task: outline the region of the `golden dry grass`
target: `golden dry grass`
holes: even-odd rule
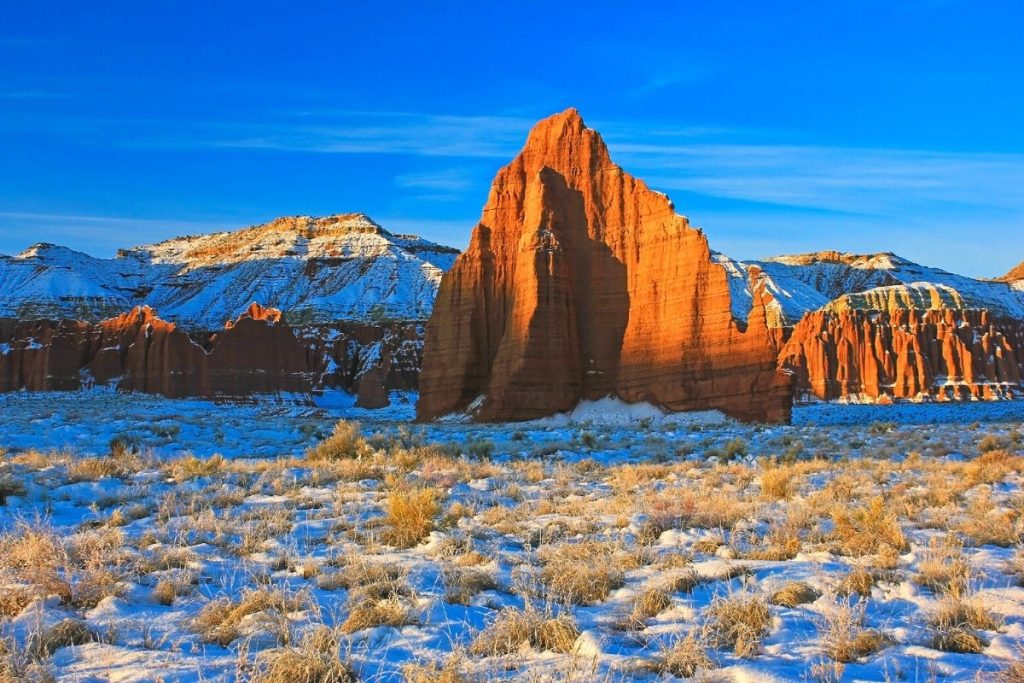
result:
[[[745,592],[738,592],[728,595],[715,597],[707,610],[706,630],[711,640],[717,647],[727,647],[733,650],[736,655],[745,658],[752,658],[758,654],[761,641],[767,634],[772,621],[772,616],[767,602],[762,595]]]

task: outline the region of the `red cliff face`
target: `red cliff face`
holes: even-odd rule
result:
[[[1024,369],[1024,322],[1011,320],[995,321],[987,311],[969,310],[897,310],[889,312],[847,310],[835,312],[817,311],[806,314],[794,329],[790,339],[780,354],[780,366],[794,372],[794,394],[800,397],[814,396],[825,400],[851,397],[872,399],[932,397],[939,400],[1008,398],[1021,395],[1021,376]]]
[[[674,410],[717,409],[742,419],[776,421],[789,419],[788,378],[775,370],[776,339],[765,322],[765,309],[759,294],[743,332],[731,316],[727,276],[721,266],[712,263],[706,237],[675,212],[670,201],[612,163],[600,135],[586,127],[573,109],[538,123],[520,155],[498,173],[468,249],[444,277],[426,333],[417,417],[427,420],[472,407],[479,420],[529,419],[573,408],[578,401],[614,395],[631,402],[646,401]]]
[[[0,320],[0,391],[27,390],[73,390],[98,384],[115,384],[120,390],[162,394],[169,397],[245,397],[263,393],[309,394],[328,388],[340,388],[357,394],[357,404],[366,408],[387,406],[389,389],[415,390],[420,356],[419,336],[416,324],[375,325],[359,323],[340,323],[330,326],[291,327],[282,323],[280,311],[253,304],[246,313],[227,323],[222,331],[196,339],[144,306],[97,324],[76,321],[30,321]]]

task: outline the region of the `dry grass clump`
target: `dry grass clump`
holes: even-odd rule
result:
[[[357,601],[351,606],[347,617],[340,627],[341,633],[350,634],[364,629],[384,626],[398,628],[418,622],[411,614],[409,608],[397,595],[378,600],[367,600]]]
[[[306,459],[315,462],[333,461],[352,458],[358,458],[372,453],[372,449],[362,436],[359,422],[340,420],[334,427],[331,435],[306,451]]]
[[[174,460],[168,465],[169,473],[174,482],[183,483],[197,478],[213,476],[223,470],[226,464],[225,459],[220,455],[215,455],[209,458],[202,459],[189,455]]]
[[[1001,624],[977,598],[951,595],[943,599],[928,623],[935,632],[932,643],[935,649],[952,652],[969,653],[980,653],[988,644],[984,637],[976,631],[984,630],[993,631],[1000,629]]]
[[[1012,472],[1021,472],[1024,467],[1024,458],[1013,455],[1001,448],[985,451],[979,456],[962,465],[962,474],[965,481],[971,486],[982,484],[993,484],[1001,481]]]
[[[97,640],[95,635],[84,622],[71,618],[66,618],[46,629],[40,634],[31,637],[28,649],[35,657],[48,657],[61,648],[80,645]]]
[[[962,545],[951,535],[942,541],[932,538],[918,563],[918,572],[912,579],[921,586],[953,595],[960,595],[966,588],[971,572],[970,564],[964,555]]]
[[[644,628],[647,621],[672,607],[672,600],[670,594],[669,587],[664,585],[645,588],[631,600],[628,610],[618,621],[616,626],[623,630]]]
[[[611,592],[624,584],[625,571],[638,566],[637,556],[613,544],[591,541],[579,543],[565,543],[541,548],[540,559],[544,566],[541,572],[541,580],[551,597],[558,601],[581,605],[593,604],[605,600]]]
[[[874,497],[865,506],[853,507],[844,507],[834,511],[832,517],[834,527],[831,536],[838,553],[854,556],[862,556],[878,552],[882,546],[887,545],[901,551],[906,550],[909,546],[896,515],[886,509],[883,497]]]
[[[18,522],[11,531],[0,536],[0,576],[9,582],[31,588],[33,595],[41,597],[56,595],[64,602],[77,607],[92,608],[106,597],[123,594],[126,557],[123,546],[124,538],[119,530],[111,529],[76,534],[68,539],[63,538],[44,520],[24,521]],[[17,603],[12,603],[7,609],[14,609]]]
[[[10,532],[0,536],[0,570],[13,581],[30,584],[39,596],[58,595],[63,601],[70,602],[72,598],[72,587],[66,576],[66,569],[70,563],[70,557],[65,543],[55,530],[42,520],[32,522],[21,520]]]
[[[449,603],[467,605],[474,596],[484,591],[497,589],[498,585],[491,572],[477,568],[448,565],[442,569],[442,579],[446,589],[445,598]]]
[[[305,636],[298,647],[286,647],[269,649],[259,653],[255,661],[255,671],[251,679],[252,683],[355,683],[358,679],[352,668],[338,657],[339,642],[335,634],[325,627],[319,627]]]
[[[678,639],[662,652],[658,668],[660,673],[667,673],[673,676],[683,678],[691,678],[701,671],[713,669],[715,664],[709,655],[707,646],[695,632],[691,631],[685,637]]]
[[[409,489],[394,489],[387,495],[383,523],[385,527],[383,538],[386,543],[401,548],[408,548],[416,545],[429,535],[434,527],[435,520],[441,508],[439,491],[432,488],[413,488]]]
[[[803,604],[814,602],[821,594],[809,584],[805,582],[797,581],[791,581],[786,583],[773,592],[769,598],[769,602],[773,605],[793,608]]]
[[[404,683],[467,683],[467,679],[459,672],[460,660],[459,656],[450,656],[443,665],[437,663],[419,664],[410,664],[403,667],[402,674]]]
[[[836,588],[836,594],[842,597],[846,597],[855,594],[866,597],[870,596],[877,579],[875,575],[866,568],[858,566],[854,568],[843,577]]]
[[[762,498],[771,501],[788,499],[792,496],[795,485],[795,480],[797,469],[792,466],[782,465],[763,468],[760,475],[760,490]]]
[[[1009,547],[1020,542],[1024,533],[1024,517],[1018,509],[1003,507],[997,504],[987,490],[983,490],[981,494],[977,495],[968,508],[965,516],[956,529],[962,533],[969,544],[973,546],[993,545],[1003,547]]]
[[[95,481],[105,478],[123,478],[131,474],[131,470],[127,467],[121,458],[107,457],[95,457],[91,458],[75,458],[67,465],[67,483],[75,483],[85,481]]]
[[[8,636],[0,640],[0,683],[56,683],[56,679],[48,667],[38,660],[38,654],[29,652],[12,637]]]
[[[563,653],[570,653],[580,633],[570,615],[563,613],[556,617],[542,614],[529,607],[524,610],[509,608],[502,609],[495,620],[483,631],[479,634],[469,647],[469,653],[480,656],[497,656],[516,653],[524,642],[539,650]]]
[[[739,592],[724,596],[717,596],[707,610],[706,631],[716,647],[730,647],[738,657],[752,658],[758,653],[761,641],[768,632],[772,619],[771,611],[766,600],[762,596],[752,593]]]
[[[828,657],[837,662],[850,663],[871,655],[893,643],[892,639],[881,631],[864,627],[865,605],[862,601],[853,606],[848,602],[839,602],[826,614],[819,628],[824,649]]]
[[[265,612],[282,616],[305,609],[309,604],[309,596],[285,593],[282,589],[260,588],[246,593],[238,600],[223,598],[212,601],[206,604],[192,622],[192,627],[205,641],[225,647],[240,635],[240,625],[243,619],[251,615]]]

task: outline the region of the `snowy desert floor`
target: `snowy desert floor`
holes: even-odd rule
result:
[[[277,402],[227,405],[95,392],[0,395],[0,577],[0,681],[425,681],[532,680],[899,681],[1024,680],[1024,404],[1017,402],[877,407],[820,405],[797,408],[792,426],[746,426],[709,414],[676,416],[599,401],[570,416],[517,425],[412,425],[410,396],[385,413]]]

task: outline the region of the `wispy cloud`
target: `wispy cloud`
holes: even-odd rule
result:
[[[449,157],[508,157],[521,145],[531,121],[519,117],[434,115],[399,112],[337,112],[326,115],[317,113],[293,117],[283,122],[232,125],[229,130],[198,131],[192,142],[212,147],[340,154],[384,154]]]
[[[713,144],[667,145],[629,143],[612,146],[620,160],[658,188],[700,193],[715,197],[847,213],[894,215],[913,207],[952,208],[983,208],[987,212],[1002,210],[1024,215],[1024,197],[1018,189],[1024,184],[1024,155],[786,145],[735,145]]]
[[[140,241],[149,242],[181,235],[212,232],[237,227],[242,223],[228,223],[209,221],[170,220],[149,218],[7,211],[0,211],[0,253],[18,253],[32,243],[42,241],[55,242],[99,256],[111,256],[116,249],[137,245]]]

